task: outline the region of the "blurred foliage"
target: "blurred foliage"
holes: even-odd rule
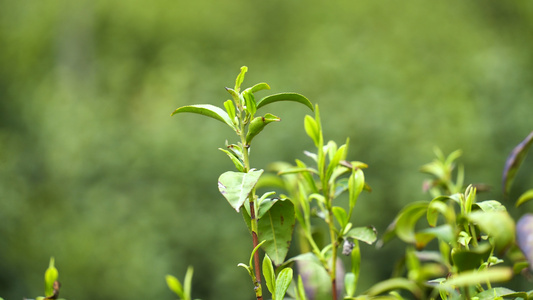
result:
[[[247,230],[217,191],[216,178],[231,165],[217,148],[225,144],[217,122],[200,123],[191,115],[178,122],[168,116],[176,107],[194,103],[222,104],[228,98],[223,86],[231,86],[239,66],[248,65],[252,71],[246,82],[268,81],[273,92],[296,91],[321,105],[325,134],[338,142],[350,136],[352,157],[370,164],[366,176],[374,191],[358,203],[357,223],[375,225],[381,232],[404,203],[424,199],[418,167],[432,157],[432,147],[439,146],[446,153],[461,147],[467,172],[465,182],[482,182],[491,186],[493,198],[501,198],[500,178],[507,153],[530,131],[533,106],[533,3],[525,2],[482,1],[410,2],[387,1],[359,2],[343,0],[332,2],[308,1],[139,1],[31,1],[0,1],[0,184],[0,295],[9,300],[42,292],[42,273],[52,255],[62,272],[62,297],[69,299],[173,299],[163,280],[166,273],[183,274],[188,265],[195,265],[194,298],[249,299],[254,295],[239,292],[249,281],[235,263],[246,259],[250,247]],[[255,146],[258,167],[277,160],[292,161],[311,146],[304,135],[302,110],[280,103],[271,110],[282,119]],[[362,286],[389,276],[396,255],[393,244],[379,251],[362,247]],[[518,173],[511,199],[532,185],[531,179]],[[213,219],[227,225],[219,229]]]

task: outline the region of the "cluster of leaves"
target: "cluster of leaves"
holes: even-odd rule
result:
[[[314,107],[305,96],[294,93],[275,94],[256,101],[255,93],[270,88],[265,82],[240,91],[247,68],[243,66],[233,89],[225,88],[233,98],[224,102],[224,109],[211,105],[191,105],[178,108],[171,115],[185,112],[205,115],[224,123],[234,130],[240,141],[220,149],[230,158],[237,170],[223,173],[218,180],[219,191],[237,212],[241,212],[252,236],[253,247],[248,264],[241,263],[252,279],[257,299],[263,299],[261,274],[274,300],[283,300],[287,292],[296,300],[332,298],[357,299],[404,299],[404,290],[416,299],[494,299],[513,298],[528,299],[533,297],[533,292],[516,292],[506,288],[492,287],[494,283],[506,282],[532,264],[533,260],[533,215],[526,215],[516,225],[503,203],[495,200],[478,200],[478,192],[482,191],[482,186],[464,185],[464,167],[454,170],[461,151],[455,151],[446,157],[437,149],[435,161],[423,166],[421,170],[433,177],[423,185],[433,200],[410,203],[404,207],[384,233],[378,245],[382,245],[396,237],[408,244],[404,258],[396,267],[393,278],[377,283],[368,290],[356,295],[361,259],[359,241],[372,244],[377,240],[376,230],[370,226],[355,226],[351,221],[357,201],[363,190],[369,190],[363,170],[368,166],[360,161],[347,161],[349,141],[339,147],[334,141],[324,142],[318,106]],[[251,168],[249,158],[252,140],[269,124],[281,120],[270,113],[257,117],[258,108],[277,101],[297,101],[315,111],[315,117],[305,116],[305,131],[316,147],[316,152],[305,152],[312,165],[297,159],[295,165],[276,163],[270,167],[279,173],[275,176]],[[509,191],[511,184],[533,141],[533,132],[509,156],[503,175],[504,190]],[[188,269],[183,285],[173,276],[167,275],[167,285],[182,299],[191,300],[192,267]],[[293,235],[293,228],[296,224],[301,254],[285,260]],[[280,187],[288,194],[274,197],[275,192],[267,192],[260,196],[255,193],[259,187]],[[337,254],[342,253],[351,257],[351,267],[346,273]],[[518,199],[517,206],[533,198],[533,190],[529,190]],[[326,228],[328,243],[319,241],[317,228]],[[337,198],[346,192],[348,200],[344,208]],[[298,278],[293,282],[293,268],[295,262],[298,269]],[[259,264],[259,249],[265,251],[263,263]]]
[[[210,104],[183,106],[175,110],[171,115],[182,113],[194,113],[204,115],[225,123],[236,133],[240,140],[236,143],[230,144],[226,143],[226,148],[220,148],[232,161],[237,171],[227,171],[218,178],[218,189],[228,202],[237,212],[241,212],[252,235],[253,247],[249,264],[238,264],[247,270],[252,280],[257,299],[262,299],[261,270],[258,249],[262,248],[266,254],[262,264],[267,287],[276,299],[282,300],[292,278],[292,270],[288,271],[283,270],[278,273],[277,278],[272,270],[272,264],[279,265],[284,261],[289,248],[295,221],[294,205],[289,201],[273,196],[276,192],[268,192],[259,197],[256,193],[256,185],[264,172],[250,167],[250,152],[253,139],[269,124],[280,121],[279,117],[269,113],[262,116],[256,116],[258,109],[275,102],[282,101],[292,101],[301,103],[313,110],[313,106],[308,99],[298,93],[281,93],[272,95],[256,100],[255,93],[270,89],[269,85],[265,83],[260,83],[241,91],[241,87],[248,67],[242,67],[240,74],[236,77],[235,88],[225,88],[233,98],[223,102],[224,109]],[[190,299],[190,294],[186,293],[189,282],[185,282],[186,288],[182,290],[178,280],[173,277],[167,277],[167,281],[172,290],[182,299]]]
[[[294,295],[296,299],[307,299],[300,286],[306,286],[308,297],[321,298],[328,294],[335,300],[343,291],[345,285],[347,299],[351,298],[355,293],[359,275],[360,257],[359,240],[371,245],[376,239],[376,230],[370,226],[354,227],[350,221],[359,196],[364,189],[371,190],[365,182],[363,170],[368,166],[360,161],[347,161],[349,141],[339,147],[334,141],[324,142],[318,104],[315,109],[315,117],[306,116],[304,122],[306,134],[313,140],[317,152],[303,152],[311,159],[314,166],[309,166],[301,160],[297,160],[294,166],[284,163],[275,163],[270,167],[282,177],[264,177],[264,185],[274,185],[282,188],[288,192],[287,198],[291,199],[296,208],[295,213],[299,228],[298,232],[301,254],[288,260],[284,265],[289,265],[297,261],[300,275],[297,281],[303,283],[298,285]],[[319,219],[326,225],[329,242],[321,246],[318,240],[317,227],[313,219]],[[338,253],[342,245],[344,255],[351,255],[351,270],[345,274]],[[346,210],[337,198],[347,191],[348,194],[348,206]],[[327,284],[312,281],[317,274],[321,274]]]
[[[404,258],[395,272],[398,276],[378,284],[380,294],[400,289],[408,290],[414,296],[419,299],[429,298],[434,300],[438,296],[442,299],[528,299],[533,297],[533,291],[525,292],[518,292],[502,287],[493,287],[494,283],[506,282],[532,264],[526,262],[526,257],[530,262],[533,255],[530,239],[533,235],[531,215],[524,216],[516,225],[506,208],[500,201],[492,200],[477,201],[477,186],[469,185],[463,188],[464,170],[461,165],[453,177],[457,158],[461,155],[460,151],[456,151],[445,157],[437,148],[436,153],[437,158],[432,162],[423,166],[420,170],[434,177],[425,183],[425,187],[432,196],[433,200],[410,203],[402,209],[384,234],[380,242],[382,244],[396,237],[409,244]],[[514,150],[509,157],[504,170],[503,185],[505,191],[509,191],[514,177],[533,141],[533,132],[520,144]],[[531,199],[532,189],[518,198],[517,206]],[[430,243],[435,240],[437,244],[431,247]],[[400,276],[404,270],[406,276]],[[400,294],[394,294],[397,300]]]

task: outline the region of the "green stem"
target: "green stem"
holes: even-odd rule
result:
[[[330,234],[332,249],[331,248],[332,253],[331,266],[329,271],[330,275],[332,290],[332,299],[337,300],[336,276],[336,270],[337,250],[338,246],[337,244],[337,240],[334,228],[333,215],[331,205],[328,205],[328,222]]]

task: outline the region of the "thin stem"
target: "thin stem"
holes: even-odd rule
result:
[[[255,187],[250,193],[248,198],[249,202],[251,223],[252,240],[253,244],[253,249],[255,249],[259,243],[258,238],[257,228],[258,228],[256,215],[255,214]],[[255,280],[254,284],[256,296],[257,300],[262,300],[261,273],[261,265],[259,259],[259,254],[257,250],[254,254],[254,262]],[[244,127],[244,120],[242,120],[242,115],[240,115],[240,134],[242,150],[243,154],[244,166],[244,172],[248,172],[250,169],[250,163],[248,150],[250,146],[246,144],[246,142]]]
[[[333,215],[332,211],[333,210],[328,207],[328,222],[330,234],[332,249],[332,255],[330,271],[330,276],[332,288],[332,299],[335,300],[337,299],[336,276],[336,268],[337,252],[337,248],[338,248],[336,236],[334,228]]]

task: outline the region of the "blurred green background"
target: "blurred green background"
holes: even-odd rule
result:
[[[216,179],[233,165],[218,149],[233,133],[218,122],[193,115],[169,116],[176,107],[196,103],[220,104],[230,98],[223,87],[232,86],[242,64],[250,67],[244,86],[267,81],[275,92],[296,91],[320,105],[326,137],[342,144],[347,136],[351,138],[350,159],[364,161],[370,166],[365,175],[374,191],[361,197],[353,222],[357,225],[374,224],[381,233],[405,202],[428,199],[421,189],[423,176],[417,169],[433,159],[432,147],[438,146],[446,153],[462,148],[467,183],[488,183],[493,189],[479,198],[502,200],[500,184],[501,173],[507,153],[533,129],[533,1],[307,1],[201,0],[33,1],[0,1],[0,296],[11,300],[43,294],[43,275],[51,255],[55,257],[62,284],[61,296],[70,299],[175,299],[164,283],[166,273],[182,278],[188,265],[195,266],[194,297],[206,299],[253,299],[252,285],[246,273],[235,265],[248,259],[251,243],[243,221],[218,193]],[[251,163],[257,168],[266,168],[269,161],[303,159],[302,151],[313,148],[303,129],[304,107],[293,103],[280,103],[267,107],[284,121],[270,127],[256,139]],[[363,272],[361,289],[389,276],[394,262],[402,253],[401,242],[378,250],[363,245]],[[511,199],[533,185],[531,158],[518,175]],[[517,216],[533,208],[527,205]]]

